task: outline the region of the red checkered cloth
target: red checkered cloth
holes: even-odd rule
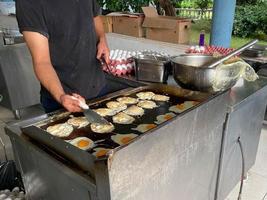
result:
[[[226,55],[233,51],[235,49],[231,48],[227,48],[215,46],[212,46],[214,45],[208,46],[207,45],[202,47],[197,46],[193,46],[187,49],[186,52],[186,53],[190,53],[211,55],[215,54]]]

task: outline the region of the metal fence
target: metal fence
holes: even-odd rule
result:
[[[212,19],[212,9],[205,9],[205,10],[190,8],[176,8],[177,15],[181,17],[191,18],[196,20],[203,19],[208,19],[206,20]]]

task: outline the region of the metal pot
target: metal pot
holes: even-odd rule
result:
[[[176,82],[182,87],[188,89],[201,91],[208,92],[216,92],[218,91],[214,91],[213,84],[216,72],[216,67],[212,68],[209,68],[205,67],[205,64],[210,63],[215,59],[214,57],[206,55],[182,55],[175,57],[171,58],[171,62],[173,67],[173,76]],[[225,89],[232,87],[236,82],[238,80],[236,79],[229,81],[225,87]],[[230,72],[225,72],[226,76]]]
[[[158,83],[165,83],[167,82],[170,69],[171,66],[169,61],[168,58],[162,56],[146,55],[140,55],[134,58],[135,62],[135,75],[137,80],[142,81]]]

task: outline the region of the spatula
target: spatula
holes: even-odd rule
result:
[[[79,101],[79,105],[83,110],[84,115],[89,122],[92,123],[107,124],[108,126],[109,122],[105,119],[89,108],[89,106],[85,103],[77,98],[72,96],[72,99]]]

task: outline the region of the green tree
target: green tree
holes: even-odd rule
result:
[[[237,0],[237,5],[246,5],[247,4],[254,5],[261,2],[264,2],[264,0]]]
[[[98,0],[100,5],[110,11],[128,11],[132,10],[134,12],[140,12],[143,10],[141,9],[143,6],[147,6],[150,4],[148,3],[154,4],[157,9],[159,13],[163,13],[160,11],[164,10],[166,15],[172,16],[175,15],[175,10],[174,8],[178,1],[180,0]]]

